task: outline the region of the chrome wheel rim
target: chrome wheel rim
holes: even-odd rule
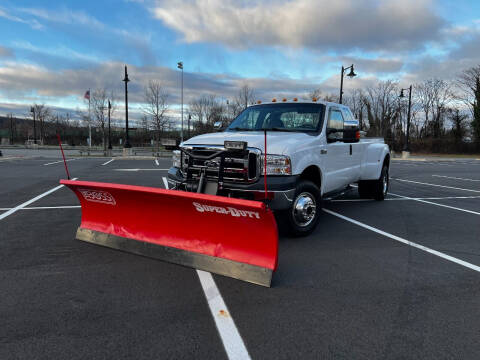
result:
[[[315,197],[311,194],[307,192],[302,192],[304,193],[299,194],[295,200],[292,210],[292,213],[295,224],[301,227],[306,227],[312,223],[315,217],[317,211]]]
[[[389,180],[388,171],[384,174],[383,179],[383,194],[386,195],[388,191]]]

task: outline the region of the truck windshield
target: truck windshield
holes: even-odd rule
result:
[[[231,124],[225,131],[260,131],[264,130],[283,131],[314,132],[318,131],[320,128],[322,116],[324,112],[324,104],[285,103],[275,104],[257,105],[249,107],[242,112]]]

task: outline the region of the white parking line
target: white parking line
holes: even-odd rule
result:
[[[405,196],[401,198],[387,198],[383,200],[387,201],[391,201],[410,200],[439,200],[460,199],[479,199],[480,197],[480,196],[457,196],[435,197],[429,197],[419,198],[405,197]],[[336,199],[332,200],[328,199],[324,199],[331,202],[356,202],[377,201],[373,199]],[[400,196],[401,195],[392,194],[390,191],[388,194],[396,196]]]
[[[443,253],[438,251],[416,243],[410,241],[397,236],[378,229],[350,218],[327,209],[323,209],[323,211],[359,226],[387,237],[391,239],[416,248],[424,251],[449,261],[460,265],[475,271],[480,272],[480,267],[476,265],[467,262]]]
[[[157,159],[155,159],[155,163],[158,167],[159,165],[159,163]]]
[[[220,336],[229,359],[250,359],[250,356],[239,333],[232,317],[228,310],[224,301],[217,287],[211,274],[201,270],[196,270],[203,290]]]
[[[113,157],[112,159],[100,165],[104,166],[114,161]]]
[[[476,182],[480,182],[480,180],[476,179],[471,179],[456,177],[445,176],[439,175],[431,175],[434,177],[445,178],[458,180],[469,181]]]
[[[34,198],[27,201],[11,209],[0,215],[0,220],[4,219],[5,218],[19,210],[26,207],[36,201],[46,196],[63,187],[64,187],[64,185],[60,185],[39,195]],[[72,180],[77,180],[77,178],[73,178]]]
[[[112,169],[115,171],[134,172],[143,171],[167,171],[170,169],[145,169],[135,168],[133,169]]]
[[[46,166],[59,163],[63,163],[63,160],[59,160],[61,161],[57,161],[44,164],[42,165]],[[71,161],[78,160],[76,159],[69,159],[65,160],[66,162]]]
[[[476,215],[480,215],[480,212],[473,211],[461,208],[451,206],[443,204],[436,203],[418,198],[412,198],[405,196],[396,194],[389,192],[390,195],[395,196],[408,200],[418,201],[419,202],[437,206],[451,209],[468,213]]]
[[[200,270],[196,270],[213,318],[225,349],[229,359],[250,359],[249,354],[239,333],[232,317],[228,310],[220,292],[215,283],[211,273]],[[169,189],[168,182],[166,177],[162,177],[166,189]]]
[[[436,187],[446,188],[464,191],[474,192],[476,193],[480,193],[480,190],[476,190],[461,188],[448,186],[435,184],[421,182],[409,180],[395,178],[391,178],[391,179],[403,182],[413,183],[418,184]]]
[[[53,209],[66,209],[81,208],[81,206],[79,205],[75,205],[70,206],[52,206],[34,207],[25,207],[18,210],[34,210]],[[11,209],[13,208],[0,208],[0,211],[6,211]]]

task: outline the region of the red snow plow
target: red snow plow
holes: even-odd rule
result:
[[[59,182],[74,191],[80,202],[82,210],[81,223],[75,238],[88,242],[219,274],[265,286],[270,286],[273,272],[277,265],[277,255],[278,237],[275,219],[271,210],[262,202],[238,199],[206,194],[137,186],[92,182],[63,180]]]

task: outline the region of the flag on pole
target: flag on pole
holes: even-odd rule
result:
[[[85,93],[84,98],[90,100],[90,90],[87,90]]]

